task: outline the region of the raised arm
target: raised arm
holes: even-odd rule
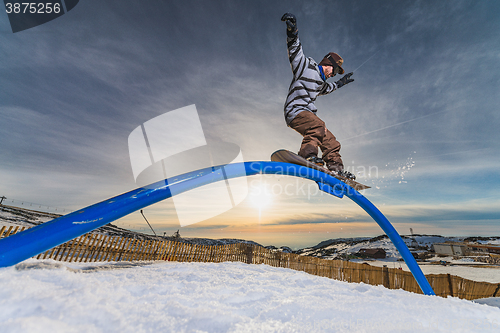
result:
[[[293,14],[285,13],[280,20],[285,22],[287,26],[287,44],[289,60],[290,62],[294,77],[296,78],[300,77],[300,76],[303,71],[306,64],[306,59],[304,55],[302,50],[302,46],[298,37],[298,31],[296,22],[296,18]]]

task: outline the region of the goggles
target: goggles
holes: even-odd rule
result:
[[[329,53],[326,57],[326,59],[328,59],[332,65],[334,69],[333,72],[335,75],[338,74],[343,74],[344,72],[344,71],[337,63]]]

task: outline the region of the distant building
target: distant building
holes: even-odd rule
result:
[[[384,249],[380,248],[366,249],[363,248],[359,250],[358,254],[363,257],[366,257],[378,259],[386,258],[386,252]]]
[[[483,244],[477,244],[467,243],[467,245],[472,251],[479,252],[483,252],[496,254],[500,254],[500,246],[498,245],[487,244],[481,245]]]
[[[432,246],[435,253],[437,254],[455,256],[453,255],[464,256],[468,254],[469,250],[466,244],[451,243],[434,243]]]

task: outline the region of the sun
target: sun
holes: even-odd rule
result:
[[[256,180],[252,182],[249,190],[249,200],[252,205],[259,211],[259,220],[263,210],[269,206],[270,206],[273,200],[273,196],[271,188],[269,185],[261,180]]]

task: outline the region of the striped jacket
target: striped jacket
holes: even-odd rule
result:
[[[303,111],[308,111],[316,113],[317,109],[314,104],[317,96],[325,95],[337,89],[336,83],[329,83],[323,80],[317,63],[311,58],[304,55],[298,35],[296,38],[287,37],[287,43],[289,59],[293,73],[293,77],[284,108],[284,112],[287,125],[289,125],[296,115]]]

